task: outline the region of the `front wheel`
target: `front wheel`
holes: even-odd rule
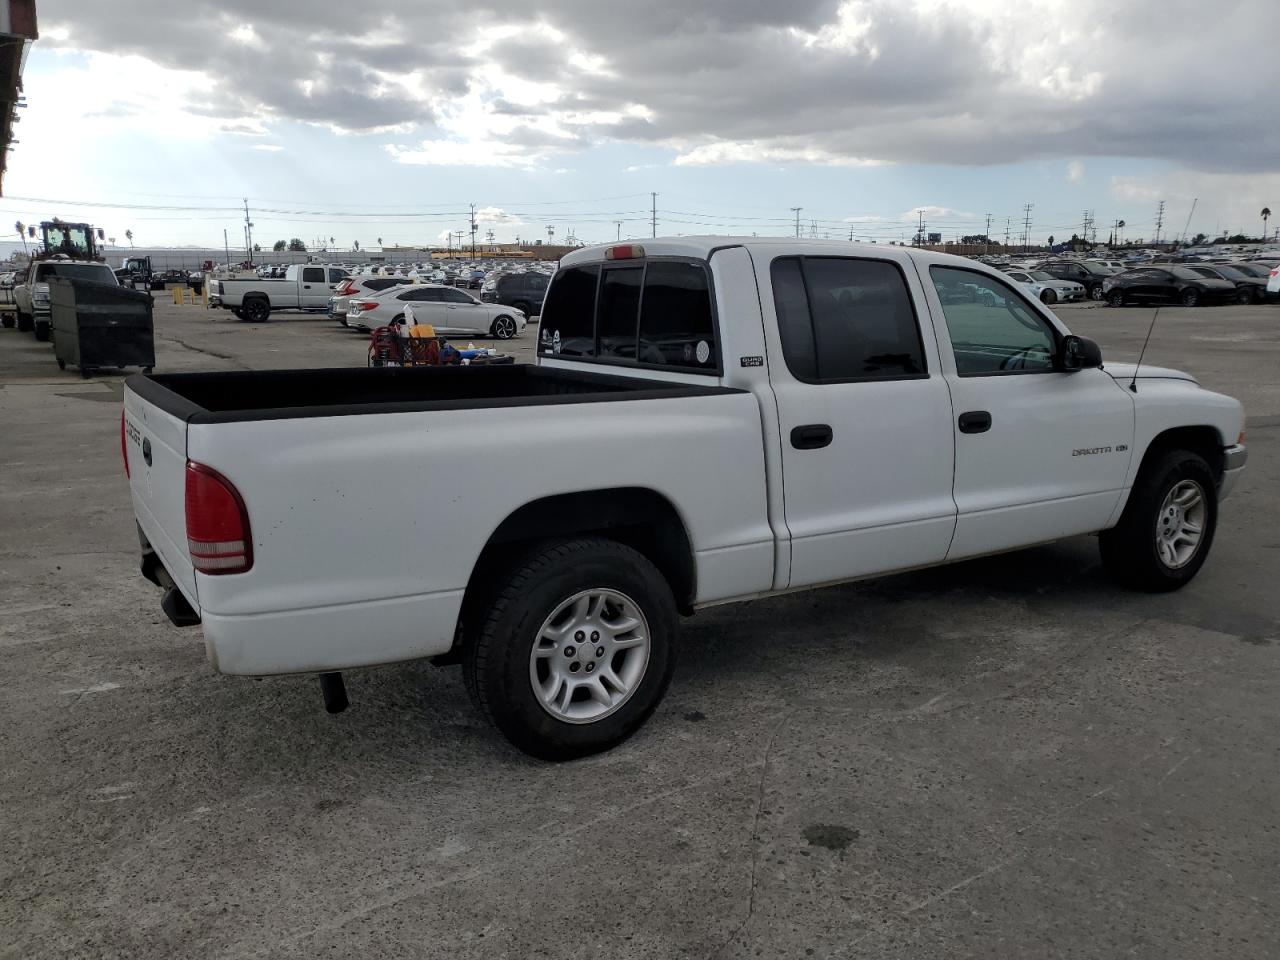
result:
[[[1255,298],[1251,289],[1244,287],[1237,292],[1236,300],[1238,304],[1245,305],[1253,303]]]
[[[674,670],[678,621],[671,589],[653,564],[634,549],[612,540],[587,538],[539,544],[472,607],[463,650],[464,677],[472,700],[510,742],[530,755],[548,760],[566,760],[609,749],[631,736],[647,719],[663,697]]]
[[[494,338],[501,340],[507,340],[512,338],[516,335],[517,326],[515,321],[511,316],[503,315],[498,317],[494,320],[491,328],[491,332]]]
[[[34,322],[34,336],[37,341],[42,342],[46,342],[50,339],[51,322],[47,320],[43,320]]]
[[[1102,300],[1104,295],[1103,292],[1103,287],[1101,283],[1097,283],[1089,288],[1089,294],[1092,300]]]
[[[1057,302],[1057,295],[1055,291],[1051,289],[1043,289],[1040,298],[1042,302],[1047,305],[1051,305]]]
[[[1100,534],[1100,548],[1104,566],[1113,577],[1124,585],[1150,593],[1177,590],[1193,579],[1207,558],[1214,536],[1218,514],[1217,483],[1205,459],[1188,450],[1171,450],[1159,455],[1142,469],[1117,526]]]
[[[1199,299],[1199,295],[1197,291],[1193,289],[1188,289],[1183,291],[1180,297],[1180,301],[1183,306],[1188,308],[1197,306]]]
[[[1125,293],[1121,290],[1114,290],[1109,294],[1108,302],[1111,307],[1119,308],[1125,306]]]

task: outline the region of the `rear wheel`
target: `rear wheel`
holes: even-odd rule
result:
[[[1195,307],[1199,302],[1199,293],[1194,289],[1186,289],[1181,293],[1180,300],[1181,304],[1185,307]]]
[[[1123,290],[1112,290],[1109,296],[1108,300],[1109,306],[1118,308],[1125,306],[1125,295]]]
[[[262,323],[268,319],[270,312],[269,302],[261,298],[253,298],[243,302],[240,313],[242,319],[254,323]]]
[[[31,314],[27,314],[20,311],[17,314],[17,318],[16,322],[18,331],[23,332],[31,332],[33,328],[33,318]]]
[[[510,305],[515,309],[520,311],[527,316],[532,316],[533,313],[532,306],[529,302],[521,300],[517,300]]]
[[[1238,290],[1236,297],[1237,303],[1244,305],[1251,304],[1254,300],[1254,293],[1249,287],[1243,287]]]
[[[1117,526],[1100,534],[1099,543],[1104,566],[1118,582],[1150,593],[1177,590],[1193,579],[1208,556],[1216,528],[1218,509],[1216,480],[1204,458],[1189,450],[1170,450],[1156,456],[1150,463],[1144,465]]]
[[[46,342],[50,339],[51,322],[47,320],[34,321],[34,335],[36,340],[40,342]]]
[[[10,329],[14,327],[17,319],[12,315],[7,313],[0,317],[0,325],[7,329]]]
[[[1046,288],[1041,293],[1040,298],[1043,303],[1047,305],[1051,305],[1057,302],[1057,294],[1054,290]]]
[[[539,544],[472,607],[463,654],[464,677],[473,702],[517,748],[546,760],[565,760],[605,750],[625,740],[643,724],[663,697],[674,670],[678,624],[672,590],[651,562],[632,548],[611,540],[587,538]]]
[[[494,338],[501,340],[507,340],[512,338],[516,335],[517,325],[515,321],[511,316],[506,315],[502,315],[494,319],[491,329],[491,333]]]

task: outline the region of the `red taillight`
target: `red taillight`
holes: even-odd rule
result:
[[[375,301],[363,301],[349,304],[349,310],[368,311],[376,309],[379,304]]]
[[[631,244],[626,245],[617,245],[606,248],[605,253],[606,260],[618,260],[644,258],[645,253],[643,246]]]
[[[194,568],[204,574],[219,575],[245,572],[252,567],[252,543],[248,517],[243,501],[231,483],[219,473],[204,465],[188,461],[186,470],[185,501],[186,525],[189,551]]]
[[[340,296],[349,296],[355,293],[357,288],[354,282],[349,279],[344,279],[335,292]]]
[[[121,451],[126,477],[131,478],[127,446],[125,411],[122,409],[121,413],[120,430],[120,443]]]

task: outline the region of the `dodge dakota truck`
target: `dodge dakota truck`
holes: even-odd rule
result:
[[[674,672],[680,616],[714,605],[956,561],[1085,534],[1098,534],[1103,564],[1118,580],[1148,592],[1177,589],[1194,577],[1210,553],[1221,501],[1239,480],[1245,460],[1242,405],[1171,369],[1102,362],[1101,351],[1007,277],[974,261],[913,249],[808,240],[677,238],[582,249],[565,257],[547,290],[534,365],[483,368],[306,370],[132,376],[126,384],[120,437],[141,541],[143,574],[165,589],[162,604],[175,624],[201,623],[208,659],[222,673],[245,675],[317,673],[331,713],[347,705],[342,669],[420,658],[459,662],[473,702],[516,746],[540,758],[565,759],[608,748],[633,733],[656,708]],[[404,477],[426,481],[435,509],[402,509]]]
[[[323,312],[327,310],[330,297],[337,284],[348,277],[348,271],[339,267],[309,264],[295,264],[288,267],[283,278],[275,279],[250,278],[246,279],[231,278],[210,280],[209,307],[231,310],[237,318],[250,322],[265,322],[273,311],[298,310],[309,312]]]

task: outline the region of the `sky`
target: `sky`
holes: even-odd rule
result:
[[[1159,201],[1165,202],[1163,235],[1261,231],[1260,209],[1280,209],[1280,129],[1273,106],[1280,87],[1280,61],[1259,38],[1280,37],[1280,0],[789,0],[548,0],[444,5],[384,0],[362,13],[347,0],[312,0],[304,5],[241,0],[39,0],[39,29],[23,74],[26,96],[0,204],[9,221],[90,220],[122,246],[126,229],[138,246],[243,243],[244,198],[262,247],[293,237],[342,249],[434,243],[467,228],[474,203],[480,238],[598,242],[649,235],[656,204],[659,234],[794,234],[814,235],[884,242],[911,239],[919,219],[949,240],[966,234],[1021,237],[1028,203],[1032,241],[1070,237],[1089,209],[1104,241],[1121,219],[1127,240],[1154,236]]]

